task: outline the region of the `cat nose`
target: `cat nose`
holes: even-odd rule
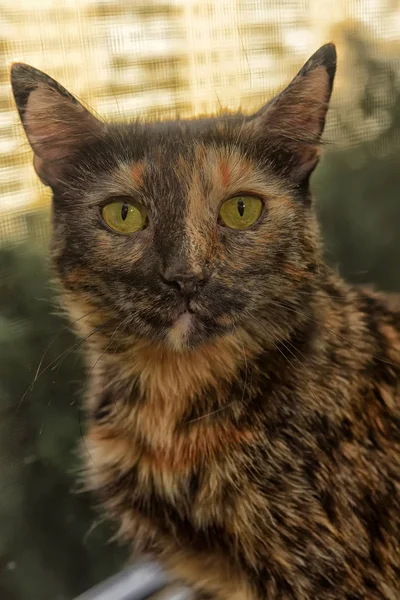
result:
[[[174,264],[169,266],[163,271],[162,276],[164,282],[177,289],[185,296],[193,296],[196,292],[205,282],[205,274],[201,271],[197,271],[195,272],[191,270],[186,266],[182,264]]]

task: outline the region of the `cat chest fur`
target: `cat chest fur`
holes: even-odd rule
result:
[[[250,507],[242,508],[238,505],[247,503],[235,491],[243,486],[241,463],[247,461],[247,448],[253,444],[257,433],[254,427],[236,427],[231,419],[219,418],[235,399],[232,393],[242,394],[242,389],[234,390],[225,383],[218,394],[209,387],[214,380],[216,370],[224,364],[216,360],[211,370],[197,360],[197,372],[203,375],[203,394],[193,395],[190,385],[199,386],[197,381],[192,383],[180,373],[180,378],[169,381],[168,375],[178,369],[166,365],[152,368],[152,377],[147,382],[145,364],[140,366],[140,376],[128,393],[108,380],[108,385],[96,384],[91,392],[97,397],[90,404],[96,407],[85,443],[87,447],[87,462],[91,488],[96,489],[111,511],[121,520],[121,513],[125,514],[130,527],[141,528],[146,520],[150,529],[169,536],[178,531],[186,531],[191,544],[198,537],[199,546],[208,547],[207,528],[213,528],[213,540],[219,527],[236,535],[233,515],[243,511],[249,521]],[[193,402],[197,403],[201,416],[193,415]],[[222,368],[227,370],[228,360]]]
[[[173,410],[171,412],[161,399],[157,409],[151,401],[141,400],[140,406],[132,407],[110,398],[108,408],[101,406],[89,432],[89,439],[91,444],[102,446],[104,450],[94,450],[98,453],[104,454],[104,459],[99,462],[111,462],[120,466],[122,472],[136,464],[143,477],[162,478],[173,474],[177,481],[184,479],[190,471],[202,469],[205,465],[218,463],[223,460],[227,463],[224,468],[229,467],[229,455],[241,450],[254,439],[255,433],[246,428],[238,428],[229,420],[220,420],[212,415],[187,421],[184,414],[178,423]]]
[[[227,386],[226,368],[230,363],[233,373],[240,373],[244,360],[235,363],[232,355],[219,364],[220,348],[213,363],[197,361],[196,369],[187,363],[185,372],[201,373],[203,394],[195,396],[190,386],[192,378],[183,376],[182,365],[179,378],[172,378],[179,370],[176,364],[143,362],[130,369],[130,387],[125,387],[123,370],[114,378],[113,364],[101,369],[99,380],[91,390],[95,397],[93,415],[86,440],[89,483],[106,506],[108,514],[120,523],[120,537],[132,542],[139,551],[151,551],[165,558],[182,550],[219,557],[230,556],[231,565],[243,572],[259,572],[263,565],[273,565],[274,577],[293,582],[306,593],[311,593],[321,584],[320,575],[304,576],[313,565],[317,574],[328,573],[327,580],[338,581],[348,578],[348,586],[361,586],[361,580],[349,571],[347,560],[349,551],[359,553],[361,562],[369,547],[368,534],[350,507],[360,503],[362,491],[357,481],[365,481],[377,471],[384,472],[379,455],[368,450],[369,461],[358,464],[364,445],[361,424],[349,414],[356,440],[344,439],[342,444],[329,444],[346,420],[318,416],[313,412],[311,399],[315,397],[318,406],[328,398],[324,387],[311,393],[308,386],[302,395],[297,381],[277,384],[269,396],[265,387],[259,395],[256,390],[261,381],[255,357],[247,356],[247,369],[255,369],[247,379],[246,388],[253,390],[253,409],[250,420],[243,419],[226,400],[239,400],[238,406],[247,406],[241,386]],[[361,392],[355,380],[346,393],[346,414],[351,400]],[[349,549],[343,531],[353,530],[358,549]],[[209,399],[221,401],[223,410],[210,415]],[[220,382],[220,394],[213,398],[209,383]],[[193,416],[193,403],[203,407],[206,414]],[[269,407],[267,418],[256,412],[266,401]],[[288,396],[285,391],[294,387],[299,391]],[[335,405],[339,411],[339,395],[334,393]],[[370,419],[370,411],[366,411],[363,419]],[[329,471],[331,480],[327,486],[326,475]],[[341,452],[341,459],[336,461],[335,454]],[[333,552],[321,551],[329,546]]]

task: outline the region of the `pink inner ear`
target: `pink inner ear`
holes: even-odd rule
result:
[[[61,180],[62,176],[62,162],[59,161],[47,162],[38,156],[34,154],[33,164],[35,171],[40,179],[46,185],[50,186],[54,185]]]
[[[28,138],[32,146],[36,156],[46,161],[55,161],[74,154],[81,145],[93,138],[99,127],[99,123],[84,107],[68,98],[63,96],[57,91],[45,86],[40,86],[30,94],[24,114],[24,122]]]
[[[285,150],[292,157],[291,164],[291,176],[299,182],[306,179],[318,163],[320,152],[319,148],[331,91],[331,82],[329,74],[324,66],[319,64],[310,66],[308,71],[301,71],[283,92],[270,102],[249,122],[248,129],[251,136],[262,140],[264,138]]]
[[[308,133],[318,137],[322,132],[324,120],[328,108],[329,92],[329,76],[324,66],[317,66],[307,74],[297,76],[275,101],[266,109],[265,115],[266,123],[272,128],[293,133],[295,139],[297,133],[306,135]]]
[[[317,146],[317,148],[309,148],[303,151],[298,153],[298,158],[297,165],[294,171],[294,180],[301,181],[308,174],[312,172],[316,166],[320,158],[320,150]]]
[[[299,90],[299,97],[295,108],[297,120],[310,130],[313,133],[317,135],[321,133],[323,123],[328,106],[329,90],[329,77],[325,67],[318,66],[304,78],[299,87],[304,88]]]

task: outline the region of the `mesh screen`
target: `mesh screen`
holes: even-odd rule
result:
[[[319,45],[332,39],[337,43],[340,61],[327,134],[337,142],[355,143],[376,133],[385,124],[385,107],[390,101],[390,91],[383,86],[380,92],[381,115],[373,121],[355,123],[345,137],[336,126],[335,109],[354,105],[365,84],[365,74],[355,59],[354,45],[349,42],[352,32],[367,40],[376,55],[395,60],[398,55],[398,33],[400,25],[400,8],[397,0],[220,0],[212,2],[191,0],[138,0],[134,2],[87,0],[27,0],[17,3],[11,0],[0,0],[1,31],[0,118],[0,234],[2,238],[24,239],[27,224],[22,214],[49,203],[49,193],[38,183],[31,166],[31,156],[13,105],[8,78],[9,65],[13,61],[23,61],[44,70],[107,119],[119,118],[188,116],[214,112],[223,108],[251,111],[280,88]]]

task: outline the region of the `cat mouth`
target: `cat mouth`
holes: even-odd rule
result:
[[[190,299],[186,299],[176,307],[174,311],[174,316],[173,320],[174,322],[178,320],[185,315],[200,316],[205,312],[197,303]]]

